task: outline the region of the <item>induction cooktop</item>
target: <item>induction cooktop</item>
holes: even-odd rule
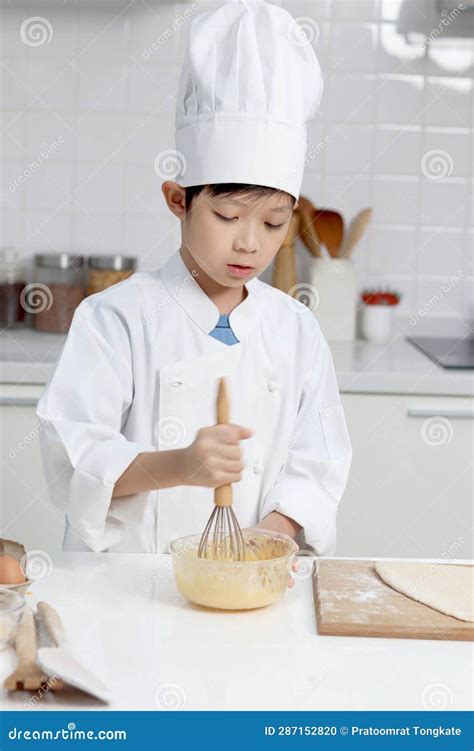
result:
[[[474,369],[474,337],[407,337],[408,340],[432,360],[444,368],[449,369]]]

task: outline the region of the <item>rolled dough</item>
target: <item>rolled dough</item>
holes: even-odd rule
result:
[[[393,588],[415,600],[435,609],[443,613],[464,621],[474,621],[474,566],[443,563],[380,562],[375,562],[375,569],[382,579]]]

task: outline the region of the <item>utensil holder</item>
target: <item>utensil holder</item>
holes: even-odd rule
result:
[[[357,290],[356,275],[352,263],[349,259],[325,258],[312,258],[309,265],[309,276],[311,307],[317,319],[323,334],[328,341],[352,341],[355,337]]]

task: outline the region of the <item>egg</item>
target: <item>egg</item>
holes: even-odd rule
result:
[[[26,579],[20,565],[19,561],[12,557],[7,555],[0,556],[0,584],[13,585],[24,583]]]

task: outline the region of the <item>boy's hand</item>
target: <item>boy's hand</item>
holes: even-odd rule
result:
[[[292,563],[292,570],[293,572],[297,572],[298,568],[298,562],[296,558],[295,558]],[[291,588],[295,586],[295,580],[290,576],[288,580],[288,587]]]
[[[232,424],[219,424],[200,429],[193,443],[183,450],[184,485],[215,487],[240,481],[244,467],[241,456],[240,440],[250,438],[255,432],[251,429]]]

